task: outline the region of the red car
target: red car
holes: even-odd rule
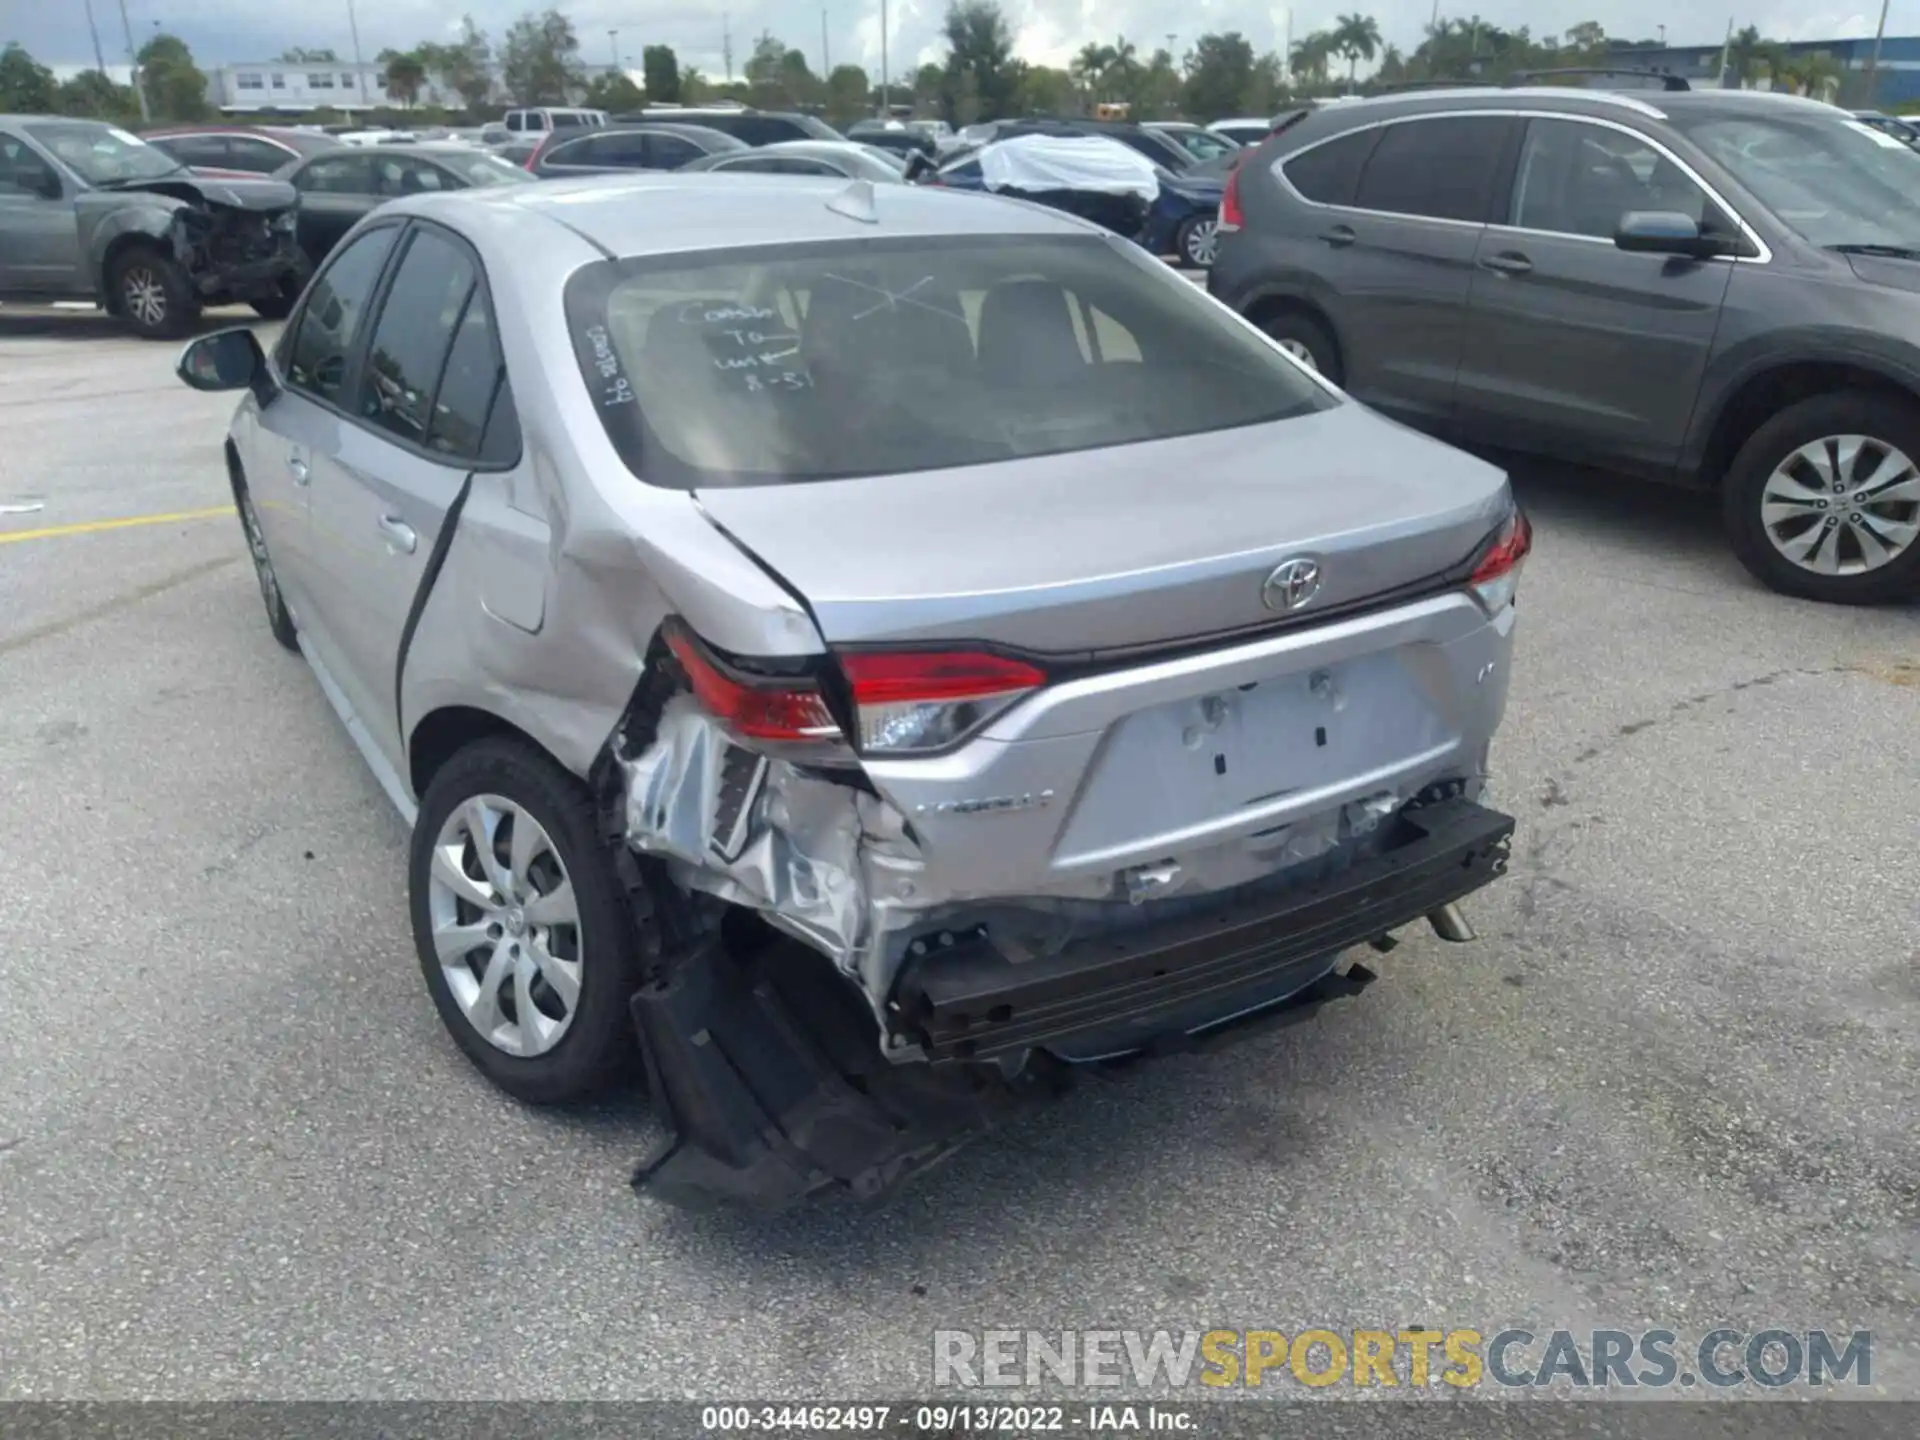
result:
[[[142,138],[205,177],[244,178],[270,174],[307,157],[343,148],[340,141],[324,133],[287,127],[239,125],[185,125],[165,127],[146,133]]]

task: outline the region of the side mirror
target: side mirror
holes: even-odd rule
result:
[[[186,346],[176,367],[177,376],[192,389],[211,392],[229,391],[253,387],[266,372],[265,355],[251,329],[236,326],[201,337]]]
[[[1635,211],[1624,214],[1617,227],[1613,241],[1618,249],[1630,252],[1708,258],[1725,253],[1725,242],[1717,237],[1704,234],[1694,219],[1680,212]]]

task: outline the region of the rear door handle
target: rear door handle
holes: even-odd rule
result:
[[[309,467],[305,461],[297,457],[288,457],[287,466],[295,484],[303,486],[309,483],[310,477]]]
[[[1534,268],[1533,263],[1528,257],[1518,252],[1508,251],[1484,257],[1479,261],[1481,267],[1498,273],[1515,275],[1529,273]]]
[[[1343,248],[1356,242],[1357,237],[1355,231],[1347,225],[1341,224],[1334,226],[1321,234],[1320,238],[1332,247]]]
[[[403,553],[413,553],[417,546],[417,533],[398,516],[386,515],[379,520],[380,528],[387,537],[390,546]]]

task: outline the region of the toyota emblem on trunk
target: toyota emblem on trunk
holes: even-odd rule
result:
[[[1296,610],[1308,603],[1317,593],[1321,585],[1322,573],[1319,563],[1311,558],[1297,557],[1283,562],[1273,570],[1264,583],[1261,598],[1268,609],[1281,612]]]

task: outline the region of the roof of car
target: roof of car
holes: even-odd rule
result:
[[[1750,90],[1705,89],[1685,91],[1613,90],[1568,86],[1464,86],[1454,89],[1430,89],[1355,98],[1337,106],[1320,107],[1286,134],[1303,138],[1394,115],[1440,113],[1462,108],[1574,113],[1604,118],[1630,112],[1655,121],[1677,115],[1713,112],[1736,114],[1776,114],[1785,106],[1833,116],[1845,114],[1836,107],[1806,97]]]
[[[1087,225],[1060,212],[1025,205],[986,203],[977,195],[919,186],[881,186],[838,178],[690,172],[632,172],[616,175],[408,197],[389,203],[393,208],[442,215],[480,235],[496,224],[510,230],[524,212],[541,213],[610,255],[635,256],[768,243],[871,239],[886,236],[943,236],[1086,233]],[[829,205],[856,187],[872,190],[874,220],[856,220]]]

